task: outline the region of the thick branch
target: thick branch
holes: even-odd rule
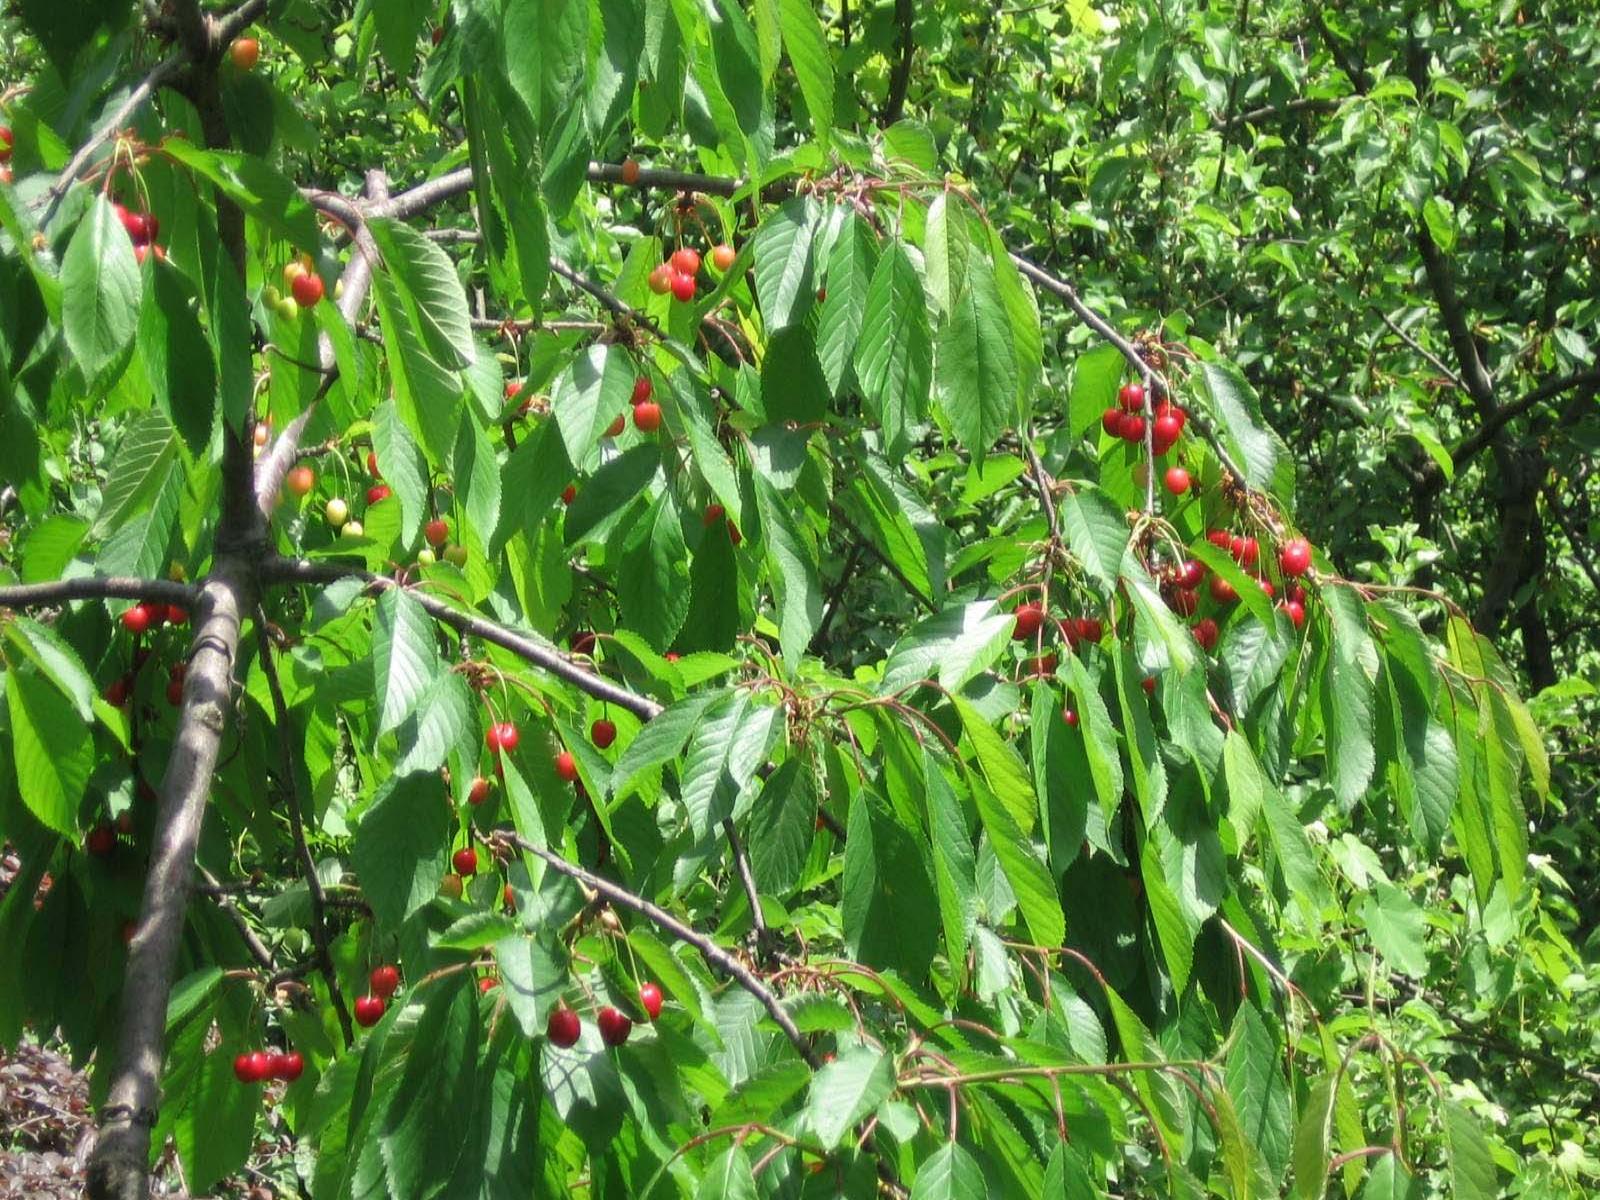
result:
[[[1494,416],[1484,422],[1482,426],[1451,451],[1452,460],[1458,468],[1482,450],[1507,423],[1545,401],[1576,387],[1600,387],[1600,369],[1590,369],[1551,380],[1509,404],[1499,407]]]
[[[193,607],[199,590],[193,585],[171,581],[132,577],[87,576],[46,583],[0,587],[0,608],[20,609],[83,600],[125,599],[138,601],[149,600],[185,607]]]
[[[554,648],[473,613],[465,612],[426,592],[411,588],[407,593],[434,618],[461,632],[501,647],[596,698],[621,708],[646,722],[661,713],[663,706],[647,697],[639,695],[576,664]],[[263,582],[325,584],[346,578],[356,578],[376,589],[402,586],[393,579],[351,567],[280,558],[264,563],[261,570]]]
[[[805,1062],[814,1069],[820,1067],[821,1061],[778,998],[753,972],[728,951],[660,907],[616,883],[597,875],[510,831],[498,831],[494,836],[540,858],[550,868],[598,892],[611,902],[643,916],[663,931],[695,948],[709,964],[731,978],[759,1001]]]
[[[347,1048],[354,1044],[354,1030],[338,982],[337,975],[329,948],[325,916],[325,895],[306,836],[302,811],[303,799],[295,766],[289,714],[278,673],[272,657],[271,640],[263,611],[258,607],[256,614],[256,628],[259,656],[273,702],[280,752],[281,767],[289,794],[289,812],[292,835],[310,898],[312,936],[320,968],[329,991]]]
[[[887,95],[879,116],[879,126],[887,127],[901,119],[908,91],[915,48],[915,6],[913,0],[895,0],[895,15],[899,53],[893,65]]]

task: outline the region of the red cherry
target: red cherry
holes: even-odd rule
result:
[[[386,484],[379,483],[369,488],[366,493],[366,498],[368,505],[376,504],[392,496],[392,489]]]
[[[1153,695],[1156,690],[1156,680],[1154,676],[1144,678],[1140,683],[1144,691],[1148,694]]]
[[[492,723],[485,735],[486,745],[491,752],[498,754],[503,751],[513,751],[520,742],[520,734],[518,728],[512,721]]]
[[[366,464],[369,474],[374,478],[381,478],[381,474],[376,456],[375,451],[369,450],[366,457]]]
[[[315,474],[311,467],[302,464],[291,469],[286,476],[285,485],[288,491],[295,496],[303,496],[309,493],[315,485]]]
[[[653,393],[653,384],[648,376],[639,376],[633,386],[631,401],[632,405],[637,406],[649,400]]]
[[[357,1023],[364,1027],[371,1027],[381,1020],[386,1010],[386,1001],[381,997],[369,994],[357,998],[353,1007],[353,1014]]]
[[[664,655],[665,661],[671,663],[675,663],[681,660],[681,655],[676,652],[670,651]]]
[[[152,606],[140,603],[124,611],[121,617],[121,622],[124,628],[136,635],[144,633],[151,626],[154,614]]]
[[[1298,577],[1304,575],[1311,567],[1312,551],[1309,542],[1303,538],[1295,538],[1285,543],[1279,551],[1279,565],[1285,576]]]
[[[478,861],[475,849],[471,847],[462,847],[455,852],[452,857],[452,865],[456,873],[464,877],[469,877],[475,874],[478,868]]]
[[[116,835],[110,823],[101,822],[92,828],[85,839],[85,851],[92,856],[102,858],[110,858],[116,847]]]
[[[1288,616],[1294,626],[1297,630],[1303,628],[1306,618],[1306,612],[1303,603],[1292,599],[1287,599],[1280,606]]]
[[[1286,592],[1286,599],[1296,603],[1305,604],[1307,595],[1303,586],[1297,582],[1290,582],[1287,587]]]
[[[731,544],[736,547],[740,545],[743,539],[742,534],[738,527],[730,520],[727,525],[729,537]]]
[[[646,982],[639,987],[639,999],[651,1022],[657,1021],[661,1012],[663,1004],[663,995],[660,986],[653,982]]]
[[[1232,585],[1220,575],[1213,575],[1210,580],[1209,586],[1211,597],[1219,603],[1230,603],[1238,599],[1238,594]]]
[[[619,414],[607,428],[604,436],[614,438],[620,436],[624,431],[626,427],[625,415]]]
[[[1274,584],[1269,580],[1263,578],[1257,580],[1260,587],[1269,599],[1274,598],[1276,594],[1276,590]]]
[[[296,303],[302,308],[312,308],[324,298],[325,286],[320,276],[311,271],[296,277],[291,285],[291,292]]]
[[[11,160],[14,144],[14,137],[12,129],[8,126],[0,126],[0,164]]]
[[[711,252],[712,264],[718,272],[726,272],[733,264],[736,258],[736,252],[730,244],[722,243],[713,248]]]
[[[176,627],[189,624],[190,615],[187,610],[177,605],[172,605],[167,608],[166,617],[168,622]]]
[[[1170,416],[1176,421],[1179,432],[1186,426],[1187,414],[1185,410],[1173,404],[1169,401],[1162,401],[1155,411],[1158,419]]]
[[[1031,676],[1047,676],[1053,674],[1059,666],[1059,657],[1054,651],[1045,655],[1035,657],[1027,660],[1024,667],[1024,673]]]
[[[613,722],[605,718],[601,718],[594,721],[591,727],[591,739],[596,747],[603,750],[609,748],[615,741],[617,734],[617,729]]]
[[[436,547],[443,546],[449,539],[449,525],[444,519],[434,519],[426,523],[424,529],[425,540],[431,545]]]
[[[701,256],[697,251],[689,247],[682,247],[674,252],[671,257],[670,262],[673,268],[682,275],[686,275],[692,278],[698,274],[701,266]]]
[[[266,1061],[257,1061],[267,1059],[266,1055],[259,1052],[244,1052],[235,1056],[233,1063],[233,1071],[238,1081],[247,1084],[259,1082],[266,1077],[265,1070],[268,1065]]]
[[[673,290],[672,285],[675,274],[668,263],[662,263],[652,270],[648,278],[649,289],[654,293],[660,295],[665,295]]]
[[[592,655],[596,642],[596,635],[591,631],[575,632],[570,639],[570,647],[573,653],[579,655]]]
[[[1164,478],[1164,486],[1173,496],[1180,496],[1187,492],[1191,485],[1191,478],[1189,472],[1182,467],[1172,466],[1167,469]]]
[[[277,1078],[290,1083],[294,1082],[300,1078],[304,1071],[304,1055],[298,1051],[291,1051],[284,1054],[274,1056],[274,1073]]]
[[[1015,622],[1013,638],[1019,641],[1026,641],[1034,639],[1041,629],[1044,619],[1044,613],[1041,603],[1031,602],[1017,607],[1013,614]]]
[[[1205,617],[1196,622],[1193,630],[1195,638],[1202,648],[1209,653],[1216,645],[1219,634],[1218,626],[1213,618]]]
[[[1177,442],[1181,433],[1181,426],[1174,415],[1168,414],[1156,418],[1152,431],[1153,447],[1158,454],[1163,454]]]
[[[1198,587],[1205,577],[1206,569],[1204,565],[1196,560],[1190,559],[1185,561],[1178,566],[1173,577],[1174,581],[1179,587],[1192,589]]]
[[[1062,719],[1064,723],[1071,727],[1077,727],[1079,723],[1079,716],[1075,710],[1071,708],[1064,708],[1062,715]]]
[[[1230,551],[1231,537],[1227,531],[1218,529],[1208,532],[1207,539],[1212,545],[1225,552]]]
[[[569,506],[573,503],[576,497],[576,489],[575,484],[568,484],[561,494],[561,499],[564,505]]]
[[[621,182],[626,186],[634,186],[638,181],[640,174],[640,164],[629,156],[621,163],[619,174]]]
[[[1074,633],[1077,640],[1092,643],[1099,643],[1103,637],[1103,626],[1100,619],[1086,616],[1077,618],[1074,623]]]
[[[260,59],[260,45],[258,39],[245,37],[236,39],[229,48],[230,60],[240,71],[250,71]]]
[[[183,682],[181,678],[170,679],[165,692],[169,704],[173,707],[180,707],[183,699]]]
[[[1230,552],[1239,564],[1247,568],[1254,566],[1259,556],[1259,545],[1256,539],[1252,537],[1233,536],[1230,540]]]
[[[661,424],[662,414],[660,406],[653,402],[643,402],[635,405],[633,411],[634,425],[642,432],[650,433],[658,430]]]
[[[1118,402],[1122,409],[1129,412],[1137,411],[1142,409],[1145,397],[1145,389],[1141,383],[1132,382],[1122,385],[1118,393]]]
[[[1123,414],[1121,410],[1115,407],[1105,409],[1102,416],[1102,426],[1105,433],[1109,436],[1116,438],[1121,437],[1121,430]]]
[[[481,776],[476,776],[470,785],[468,797],[469,804],[476,806],[480,805],[488,799],[491,791],[490,781]]]
[[[503,904],[508,908],[515,909],[516,905],[515,893],[511,885],[508,882],[503,889],[502,896]]]
[[[435,25],[430,32],[430,40],[432,45],[436,47],[441,43],[445,35],[445,30],[443,26]]]
[[[125,706],[130,698],[131,682],[129,678],[125,676],[112,681],[104,690],[103,697],[107,703],[117,708]]]
[[[577,765],[574,757],[570,751],[562,750],[555,757],[554,764],[556,772],[562,780],[570,783],[576,781],[579,776]]]
[[[1198,608],[1198,597],[1196,589],[1181,587],[1174,590],[1168,598],[1168,605],[1175,612],[1183,616],[1192,616]]]
[[[478,987],[480,994],[485,994],[497,986],[497,982],[493,977],[487,976],[479,978]]]
[[[1126,441],[1133,443],[1141,442],[1144,438],[1145,426],[1145,421],[1142,416],[1131,413],[1124,413],[1121,425],[1120,436]]]
[[[631,1032],[633,1022],[616,1008],[610,1006],[602,1007],[597,1015],[597,1024],[603,1041],[607,1046],[616,1047],[626,1042]]]
[[[504,386],[504,397],[507,402],[514,400],[520,392],[523,386],[522,381],[512,379],[506,382]]]
[[[725,517],[725,509],[723,505],[714,502],[706,506],[703,515],[703,524],[708,528]]]
[[[674,273],[671,278],[670,285],[673,296],[680,302],[687,302],[692,301],[696,293],[696,283],[693,276],[679,273]]]
[[[563,1005],[552,1010],[548,1016],[546,1033],[549,1041],[558,1047],[569,1048],[579,1040],[581,1029],[581,1020],[575,1011]]]
[[[394,994],[399,987],[400,979],[398,968],[392,964],[382,964],[372,970],[369,976],[369,989],[372,994],[386,999]]]

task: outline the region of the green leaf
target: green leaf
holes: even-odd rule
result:
[[[94,686],[75,649],[52,628],[25,616],[15,615],[0,626],[6,639],[24,654],[72,705],[81,721],[88,723],[93,721]]]
[[[1010,641],[1014,620],[1010,613],[998,609],[992,600],[979,600],[962,606],[948,608],[922,621],[905,633],[892,649],[885,666],[882,690],[890,693],[923,679],[937,678],[941,686],[953,692],[993,665]]]
[[[608,461],[589,479],[579,486],[577,498],[567,510],[564,527],[565,540],[570,547],[585,540],[598,541],[605,539],[627,513],[643,505],[641,498],[660,468],[660,448],[654,441],[632,447]]]
[[[144,509],[169,481],[177,457],[178,439],[167,417],[162,412],[151,410],[137,417],[127,425],[109,467],[107,484],[101,495],[101,506],[90,532],[90,538],[102,538],[123,526],[134,515]]]
[[[865,790],[851,799],[841,885],[840,915],[846,944],[852,957],[876,967],[897,969],[916,982],[925,977],[936,950],[938,936],[936,891],[924,860],[920,829],[914,835]]]
[[[1360,915],[1378,950],[1392,967],[1403,973],[1419,979],[1426,977],[1428,970],[1428,960],[1424,943],[1426,917],[1404,892],[1386,881],[1376,880],[1360,904]]]
[[[765,760],[772,741],[782,729],[780,708],[752,704],[747,694],[739,693],[722,700],[705,714],[692,733],[682,771],[681,799],[696,838],[705,838],[721,820],[739,815],[755,773]]]
[[[763,221],[753,237],[755,289],[769,335],[803,320],[815,301],[815,245],[821,214],[815,200],[808,197],[796,197],[784,202]]]
[[[944,318],[952,316],[966,289],[968,262],[974,252],[963,200],[953,199],[950,192],[940,192],[929,206],[925,221],[924,253],[928,294],[937,313]]]
[[[923,772],[926,795],[928,833],[940,914],[946,941],[946,955],[953,964],[965,962],[969,936],[977,920],[976,867],[971,838],[955,792],[932,753],[923,750]]]
[[[935,369],[941,404],[956,437],[980,466],[985,455],[1016,416],[1015,401],[1019,388],[1019,376],[1008,319],[997,289],[992,265],[987,257],[975,256],[969,260],[965,287],[952,298],[952,309],[938,336]]]
[[[783,42],[795,73],[816,140],[826,149],[834,116],[834,74],[830,50],[817,12],[810,0],[778,0],[778,10]]]
[[[1099,489],[1088,485],[1081,485],[1063,494],[1058,501],[1058,513],[1072,553],[1089,577],[1097,583],[1102,597],[1109,597],[1117,587],[1129,542],[1128,522],[1122,510]]]
[[[210,441],[218,410],[217,370],[210,342],[193,307],[194,292],[175,268],[158,259],[153,265],[153,303],[143,306],[139,329],[139,343],[145,370],[157,401],[181,434],[191,454],[203,455]]]
[[[841,1052],[833,1062],[827,1063],[813,1078],[808,1098],[807,1113],[811,1128],[824,1149],[834,1149],[853,1126],[874,1111],[893,1091],[895,1081],[892,1058],[877,1050],[863,1045]]]
[[[958,714],[973,757],[994,795],[1004,806],[1011,820],[1024,836],[1031,833],[1037,816],[1038,806],[1029,775],[1017,750],[995,730],[984,715],[962,696],[953,696],[952,701]]]
[[[758,1195],[756,1181],[748,1157],[740,1145],[734,1144],[728,1147],[707,1168],[695,1193],[695,1200],[755,1200]]]
[[[293,182],[259,157],[230,151],[204,149],[189,140],[172,137],[162,140],[161,153],[188,167],[216,186],[255,220],[267,226],[275,235],[286,239],[298,249],[315,255],[319,248],[317,213]],[[216,256],[232,272],[233,266],[227,255]]]
[[[878,259],[878,240],[870,225],[851,208],[836,210],[838,226],[829,245],[824,274],[826,297],[821,306],[816,338],[817,355],[830,390],[835,396],[845,390],[855,378],[855,360],[866,309],[868,291]]]
[[[30,672],[12,667],[5,674],[17,787],[24,804],[45,827],[70,837],[77,832],[76,812],[93,768],[93,744],[87,724],[79,718],[71,700],[47,680]]]
[[[1292,1138],[1291,1097],[1281,1067],[1281,1050],[1267,1023],[1251,1004],[1241,1004],[1234,1016],[1226,1066],[1226,1088],[1231,1095],[1246,1140],[1260,1156],[1273,1180],[1282,1178],[1290,1157]]]
[[[804,758],[794,757],[785,761],[769,777],[752,807],[747,840],[752,870],[761,893],[782,897],[799,883],[806,857],[814,839],[814,823],[818,808],[816,785],[811,766]]]
[[[409,539],[421,525],[427,513],[427,470],[409,430],[401,419],[397,406],[392,400],[386,400],[374,409],[371,417],[373,447],[384,482],[390,486],[401,504],[403,537]]]
[[[710,691],[691,695],[666,708],[649,721],[628,745],[617,762],[611,777],[611,795],[619,800],[628,795],[642,774],[669,762],[678,756],[707,711],[712,705],[729,698],[730,692]]]
[[[1418,1181],[1414,1179],[1393,1153],[1386,1153],[1374,1159],[1360,1195],[1360,1200],[1422,1200],[1422,1190]]]
[[[400,729],[399,742],[404,752],[393,768],[396,775],[417,771],[432,771],[445,764],[452,750],[459,749],[466,753],[476,753],[478,719],[474,700],[461,676],[454,672],[444,671],[435,675]]]
[[[96,195],[73,235],[61,262],[62,330],[66,343],[91,385],[126,352],[139,325],[143,288],[131,241],[106,196]]]
[[[911,1200],[985,1200],[990,1194],[982,1169],[974,1158],[956,1142],[946,1142],[923,1162],[918,1170],[911,1192]]]
[[[865,403],[883,430],[885,456],[897,462],[909,448],[911,430],[926,418],[933,372],[933,346],[922,283],[901,242],[891,241],[879,258],[869,285],[854,365]]]
[[[761,397],[768,419],[776,423],[804,426],[823,422],[826,418],[830,390],[819,360],[811,331],[806,325],[795,325],[781,330],[769,339],[761,371]]]
[[[494,944],[494,958],[509,1009],[526,1037],[538,1037],[544,1033],[550,1010],[558,1003],[569,981],[570,964],[547,944],[547,935],[529,937],[512,933]]]
[[[1154,582],[1130,543],[1122,565],[1120,577],[1126,594],[1133,603],[1136,629],[1150,644],[1158,644],[1164,650],[1170,664],[1182,675],[1197,666],[1200,652],[1191,630],[1179,622],[1162,598]]]
[[[439,777],[431,772],[392,777],[380,785],[376,797],[363,814],[355,834],[351,855],[366,897],[379,921],[394,928],[435,896],[445,872],[445,852],[448,847],[452,812]]]
[[[466,295],[452,260],[439,245],[422,232],[394,219],[375,219],[367,225],[400,294],[431,358],[446,367],[465,367],[475,360],[477,353],[471,331]]]
[[[498,524],[501,504],[501,477],[496,452],[485,431],[480,427],[471,406],[464,406],[454,449],[452,474],[460,510],[464,512],[467,526],[478,536],[472,541],[485,542],[491,537]],[[404,535],[409,541],[416,527],[407,522]],[[456,540],[465,543],[469,541],[458,532]]]
[[[1114,345],[1100,345],[1079,355],[1074,362],[1068,397],[1068,408],[1071,432],[1080,438],[1100,424],[1104,411],[1115,404],[1118,390],[1127,370],[1126,360]]]
[[[1322,700],[1325,716],[1329,766],[1335,793],[1347,808],[1359,801],[1371,781],[1377,761],[1374,740],[1374,702],[1373,685],[1377,670],[1378,655],[1365,624],[1363,606],[1344,588],[1325,589],[1325,604],[1334,627],[1330,651],[1322,679]]]
[[[241,1087],[233,1073],[231,1049],[225,1043],[205,1055],[185,1100],[184,1110],[173,1126],[173,1139],[183,1166],[186,1185],[197,1194],[208,1194],[219,1181],[239,1170],[248,1158],[253,1145],[253,1130],[260,1102],[260,1088]]]
[[[1122,761],[1117,739],[1118,729],[1095,680],[1076,654],[1068,657],[1072,691],[1075,698],[1090,773],[1105,821],[1109,824],[1121,802],[1124,789]]]
[[[404,422],[418,437],[430,463],[440,465],[449,462],[464,405],[464,390],[459,374],[446,369],[428,354],[413,323],[406,314],[403,297],[388,271],[375,274],[373,291],[383,329],[386,362],[394,388],[394,400]]]
[[[46,582],[58,579],[77,553],[89,531],[89,523],[76,515],[58,514],[37,522],[22,539],[20,579],[25,584]]]
[[[425,610],[401,588],[385,588],[378,598],[373,634],[372,659],[379,719],[377,730],[379,735],[397,727],[415,708],[432,683],[438,666],[431,622]]]
[[[1016,898],[1032,942],[1037,945],[1052,946],[1061,944],[1065,937],[1065,922],[1055,882],[1039,849],[1016,822],[1010,809],[998,800],[993,792],[977,780],[973,780],[971,791],[991,847]]]
[[[1200,365],[1199,376],[1216,418],[1221,439],[1245,474],[1245,481],[1253,487],[1270,493],[1287,506],[1293,507],[1294,463],[1289,450],[1262,417],[1259,400],[1242,373],[1230,363],[1205,362]]]
[[[623,547],[617,573],[617,597],[624,622],[659,651],[665,651],[675,639],[688,614],[691,597],[690,588],[689,553],[683,537],[680,515],[671,492],[664,490],[646,514],[634,524]]]
[[[570,367],[557,379],[552,393],[551,404],[570,462],[581,465],[608,425],[619,415],[623,415],[634,384],[635,369],[627,354],[613,347],[598,342],[573,361]]]
[[[1294,1195],[1298,1200],[1322,1200],[1326,1186],[1330,1163],[1330,1141],[1335,1095],[1333,1074],[1324,1074],[1314,1081],[1295,1130],[1293,1147]]]
[[[1262,792],[1263,810],[1272,849],[1291,895],[1313,913],[1325,900],[1327,889],[1318,867],[1316,852],[1298,817],[1275,788],[1269,786]]]
[[[821,621],[823,600],[816,553],[794,517],[792,506],[764,476],[756,475],[755,485],[768,561],[768,571],[779,616],[779,633],[781,653],[788,667],[795,670]]]

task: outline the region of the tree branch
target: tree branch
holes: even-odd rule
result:
[[[83,600],[125,599],[138,601],[151,600],[192,609],[200,590],[193,585],[174,581],[114,576],[84,576],[46,583],[0,587],[0,608],[20,609]]]
[[[1498,407],[1494,416],[1485,421],[1483,425],[1451,451],[1452,460],[1458,468],[1482,450],[1508,422],[1525,413],[1540,403],[1575,387],[1600,387],[1600,369],[1589,369],[1551,380],[1509,404]]]
[[[289,713],[277,670],[272,657],[271,641],[264,612],[258,607],[256,611],[256,630],[259,656],[273,702],[282,768],[289,793],[289,812],[292,835],[310,898],[312,936],[320,968],[329,991],[347,1048],[354,1044],[354,1030],[338,981],[328,942],[325,914],[325,895],[306,837],[302,812],[303,799],[294,761]]]
[[[270,951],[255,932],[244,915],[232,901],[227,891],[205,867],[197,866],[197,871],[204,884],[195,889],[209,895],[235,926],[247,949],[269,979],[276,973],[277,968]]]
[[[887,95],[879,116],[880,128],[892,125],[901,118],[909,87],[915,48],[914,24],[915,18],[915,6],[913,0],[895,0],[894,16],[896,24],[899,54],[893,64]]]
[[[760,901],[760,896],[745,849],[732,817],[723,819],[722,826],[733,856],[735,868],[750,908],[759,951],[764,957],[768,952],[771,935],[765,920]]]

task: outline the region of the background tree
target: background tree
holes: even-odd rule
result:
[[[190,1191],[206,1192],[242,1164],[263,1121],[297,1143],[277,1181],[315,1196],[1323,1195],[1586,1194],[1593,1182],[1592,923],[1564,876],[1594,833],[1583,808],[1592,470],[1594,261],[1583,112],[1596,52],[1582,14],[1465,5],[1449,28],[1413,12],[1295,5],[986,6],[653,0],[139,7],[101,0],[71,11],[25,2],[8,48],[0,195],[0,452],[4,497],[0,828],[18,865],[0,904],[0,1041],[32,1028],[92,1064],[101,1120],[90,1194],[144,1197],[152,1155],[171,1142]]]

